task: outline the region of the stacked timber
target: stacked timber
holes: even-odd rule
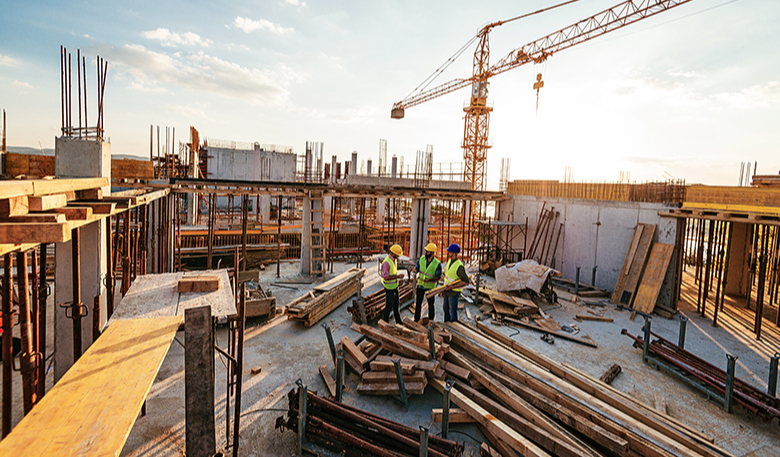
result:
[[[345,336],[340,343],[344,351],[345,363],[362,378],[357,387],[357,393],[369,395],[396,395],[400,393],[394,361],[399,361],[407,394],[423,394],[428,382],[428,374],[436,379],[444,379],[448,372],[445,368],[451,365],[442,360],[449,350],[449,345],[444,341],[447,336],[440,331],[434,333],[434,347],[435,357],[431,358],[427,329],[406,317],[402,326],[398,324],[391,325],[380,319],[378,329],[362,324],[353,323],[351,329],[364,335],[365,350],[361,351],[360,346],[356,346]],[[453,367],[457,372],[460,367]]]
[[[285,313],[290,319],[303,322],[306,327],[310,327],[343,303],[351,296],[356,293],[366,269],[352,268],[326,282],[315,287],[302,296],[296,299],[285,306]]]
[[[450,349],[445,359],[468,371],[470,380],[479,388],[486,389],[485,394],[469,383],[453,376],[455,384],[450,393],[451,400],[474,419],[501,455],[515,457],[515,450],[526,456],[565,456],[590,457],[614,455],[625,456],[667,457],[678,456],[725,457],[730,455],[714,445],[712,439],[568,365],[553,361],[482,323],[474,327],[458,323],[443,324],[451,334]],[[443,380],[431,379],[431,385],[443,392]]]
[[[353,322],[360,324],[373,323],[377,322],[382,315],[386,302],[384,288],[377,291],[362,298],[363,299],[367,322],[362,322],[362,318],[358,301],[356,299],[352,301],[352,305],[346,309],[351,313]],[[415,288],[412,282],[406,281],[399,282],[399,303],[403,303],[412,298]]]
[[[420,455],[420,429],[407,426],[368,412],[340,403],[307,392],[305,424],[305,439],[340,455],[355,456],[405,457],[415,457]],[[428,437],[427,455],[438,457],[454,457],[461,456],[464,448],[463,444],[442,438],[432,433]],[[286,428],[298,433],[299,401],[300,389],[292,389],[288,395],[289,405],[287,417],[279,417],[276,421],[276,428],[283,432]]]

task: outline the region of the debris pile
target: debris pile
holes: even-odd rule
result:
[[[363,297],[363,304],[365,311],[367,322],[363,322],[360,310],[360,306],[357,299],[353,299],[351,306],[346,309],[351,313],[353,322],[360,324],[373,323],[380,319],[385,306],[385,293],[383,288],[378,291]],[[411,281],[401,281],[398,286],[399,296],[399,303],[403,303],[412,298],[415,287]]]

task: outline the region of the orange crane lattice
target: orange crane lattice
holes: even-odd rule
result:
[[[469,78],[452,80],[429,90],[412,94],[392,107],[391,118],[400,119],[404,117],[405,109],[418,105],[468,86],[472,88],[469,105],[463,108],[465,113],[464,132],[462,145],[465,160],[464,179],[471,182],[472,190],[484,190],[485,165],[488,148],[489,116],[493,109],[488,102],[489,78],[531,62],[540,63],[557,52],[566,49],[685,3],[692,0],[627,0],[599,13],[525,45],[510,52],[493,65],[489,66],[489,33],[491,29],[527,15],[486,25],[477,34],[478,41],[473,60],[473,75]],[[474,202],[473,216],[480,217],[482,210],[480,202]]]

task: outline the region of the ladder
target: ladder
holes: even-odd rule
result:
[[[325,282],[325,254],[323,220],[323,197],[321,191],[309,191],[310,229],[311,238],[310,249],[310,268],[309,268],[311,280],[320,279]]]

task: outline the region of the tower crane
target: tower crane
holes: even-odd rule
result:
[[[541,63],[555,53],[621,28],[688,2],[692,0],[627,0],[601,12],[513,50],[493,65],[489,65],[489,33],[493,28],[529,15],[525,15],[488,24],[481,28],[475,37],[477,44],[473,60],[473,72],[471,77],[455,79],[428,90],[418,92],[414,91],[404,99],[394,104],[391,111],[391,119],[404,118],[405,110],[471,85],[470,104],[463,108],[465,117],[462,147],[465,160],[464,179],[471,182],[472,190],[484,190],[485,165],[487,153],[491,146],[488,142],[489,120],[493,108],[488,102],[488,90],[490,78],[528,63]],[[481,216],[480,202],[475,202],[472,215]],[[539,79],[534,86],[535,90],[541,87]],[[573,0],[555,6],[561,6],[577,0]],[[531,14],[547,10],[552,7]]]

